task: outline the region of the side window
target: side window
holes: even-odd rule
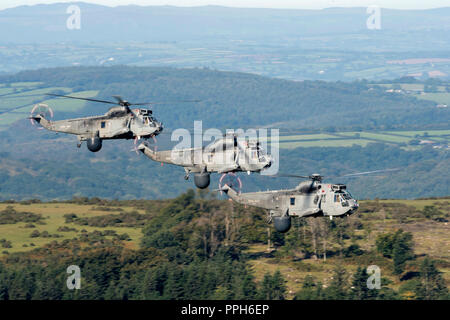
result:
[[[325,203],[326,203],[326,194],[322,195],[322,202]]]
[[[101,123],[101,128],[105,128],[106,124],[105,120],[104,122],[103,120]]]
[[[336,194],[334,196],[334,202],[339,202],[339,196],[340,195]]]
[[[316,204],[317,204],[319,200],[319,197],[320,196],[316,195],[313,201],[315,205]]]
[[[296,198],[292,197],[290,199],[290,205],[295,205],[295,199]]]

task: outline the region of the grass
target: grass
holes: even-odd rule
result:
[[[86,102],[81,100],[67,99],[60,99],[56,98],[56,99],[45,100],[44,103],[50,106],[54,112],[71,112],[76,111],[81,109],[85,106]],[[71,93],[72,96],[86,98],[90,98],[95,97],[98,93],[98,91],[81,91],[83,92]]]
[[[5,239],[12,242],[12,248],[0,248],[0,252],[6,250],[10,253],[28,251],[36,247],[40,247],[55,240],[59,242],[63,240],[78,237],[84,228],[87,232],[110,230],[114,230],[119,234],[127,233],[132,240],[123,244],[129,248],[137,249],[142,237],[141,228],[115,227],[98,227],[82,226],[72,223],[65,223],[64,214],[73,213],[80,217],[89,217],[116,214],[118,212],[94,210],[97,205],[87,205],[64,203],[40,203],[28,205],[0,203],[0,210],[4,210],[8,206],[13,206],[17,212],[30,212],[40,214],[44,217],[44,225],[34,224],[37,228],[25,228],[25,223],[19,223],[12,225],[0,225],[0,239]],[[351,239],[345,240],[345,246],[355,243],[365,250],[375,248],[375,241],[378,234],[393,231],[399,229],[413,233],[415,255],[420,256],[426,254],[433,258],[446,262],[450,261],[450,240],[447,235],[450,230],[450,223],[439,223],[429,219],[413,217],[409,218],[406,223],[401,223],[394,215],[389,215],[389,204],[397,205],[402,204],[420,210],[429,205],[433,205],[444,210],[449,207],[450,198],[434,199],[400,200],[379,200],[380,205],[385,205],[384,210],[388,213],[385,220],[381,212],[359,213],[346,219],[357,219],[366,227],[361,230],[355,229]],[[393,282],[390,287],[397,289],[403,283],[393,274],[389,266],[392,262],[378,255],[366,255],[358,257],[350,257],[328,256],[325,262],[321,256],[317,260],[309,258],[295,260],[283,254],[282,248],[277,248],[269,253],[265,243],[257,243],[249,246],[244,252],[251,256],[249,262],[257,282],[261,282],[267,272],[271,274],[279,270],[287,281],[287,298],[292,299],[297,291],[301,288],[306,275],[311,275],[325,285],[329,285],[333,274],[333,270],[338,266],[345,268],[349,274],[354,273],[358,266],[364,266],[372,264],[379,265],[382,271],[382,277],[387,278]],[[46,231],[52,234],[60,234],[62,238],[30,238],[32,230]],[[444,266],[440,268],[446,281],[450,283],[450,268]],[[58,227],[66,226],[78,230],[67,232],[59,232]],[[137,209],[132,207],[122,206],[123,212],[129,212]],[[328,246],[328,250],[335,250],[337,245],[330,241]],[[364,236],[369,225],[371,230],[369,239]],[[361,207],[370,201],[361,201]],[[321,250],[320,239],[318,245],[320,254]],[[35,243],[35,247],[30,247],[31,243]],[[296,232],[294,227],[290,232]],[[25,243],[29,247],[22,247]]]
[[[446,93],[441,92],[437,93],[433,93],[417,94],[415,96],[416,98],[424,100],[430,100],[440,104],[445,104],[450,105],[450,93]]]
[[[70,92],[71,88],[59,87],[53,87],[51,88],[37,89],[19,93],[7,96],[0,100],[0,110],[7,110],[19,106],[23,105],[27,105],[22,108],[18,109],[23,111],[30,110],[32,104],[36,101],[41,101],[45,100],[45,94],[53,90],[62,90]]]
[[[426,133],[428,135],[426,139],[438,142],[445,142],[449,140],[450,130],[420,130],[418,131],[392,131],[370,132],[338,132],[331,134],[323,134],[325,133],[315,134],[293,135],[280,136],[279,140],[281,149],[289,149],[301,147],[350,147],[354,145],[359,145],[364,146],[371,142],[391,143],[392,144],[408,143],[417,135],[422,136]]]
[[[16,82],[11,84],[12,87],[34,87],[39,85],[43,83],[44,82]]]
[[[118,227],[99,227],[83,226],[72,223],[65,223],[64,214],[74,213],[79,217],[88,217],[106,215],[114,212],[101,211],[91,210],[96,206],[88,205],[81,205],[61,203],[48,203],[27,205],[17,204],[6,204],[0,203],[0,211],[5,209],[9,205],[19,212],[30,212],[40,214],[44,217],[45,225],[34,224],[37,228],[24,228],[26,223],[22,222],[15,224],[6,224],[0,225],[0,239],[5,239],[12,242],[12,248],[5,249],[0,248],[1,251],[6,250],[11,253],[27,251],[34,248],[29,245],[33,242],[37,248],[55,240],[60,241],[77,237],[82,229],[84,229],[89,232],[96,230],[102,231],[107,230],[114,230],[119,234],[127,233],[132,240],[128,243],[128,247],[133,248],[138,248],[142,234],[140,228]],[[51,234],[58,234],[63,237],[58,238],[40,238],[42,237],[31,238],[30,235],[35,230],[41,232],[46,231]],[[77,232],[60,232],[56,229],[63,226],[77,229]],[[129,207],[121,207],[126,211],[132,211],[136,209]],[[25,243],[29,247],[22,247]]]
[[[380,200],[381,203],[390,203],[403,204],[407,205],[412,206],[419,210],[423,210],[425,206],[439,205],[440,204],[444,203],[445,201],[450,202],[450,198],[446,200],[444,199],[426,199],[406,200],[399,199],[387,200]]]
[[[383,264],[383,260],[387,260],[378,255],[364,257],[362,260],[354,257],[348,258],[339,258],[338,256],[328,257],[327,261],[310,259],[303,259],[297,261],[287,258],[280,254],[275,257],[268,256],[267,245],[263,244],[250,245],[246,252],[254,256],[250,261],[256,280],[261,281],[267,272],[272,274],[279,269],[287,281],[288,298],[292,299],[297,291],[301,288],[303,281],[307,275],[311,275],[327,286],[331,280],[334,268],[339,265],[345,268],[349,273],[353,273],[357,267],[368,263],[380,266],[383,278],[387,278],[393,282],[390,286],[397,291],[402,283],[397,276],[393,275],[391,270]],[[432,259],[439,259],[446,262],[450,261],[450,240],[448,236],[450,229],[450,223],[439,223],[425,218],[409,218],[407,223],[401,223],[394,217],[383,220],[381,213],[374,213],[356,214],[358,219],[363,222],[366,227],[370,225],[372,231],[368,240],[366,237],[358,239],[358,235],[364,235],[365,230],[354,230],[354,239],[346,240],[346,246],[354,242],[364,249],[375,249],[376,235],[387,232],[391,232],[400,228],[413,234],[414,244],[414,251],[417,256],[429,255]],[[380,204],[403,204],[421,210],[426,206],[431,205],[448,207],[449,199],[420,199],[418,200],[379,200]],[[450,269],[444,267],[440,269],[446,282],[450,283]],[[362,206],[368,201],[360,201]],[[329,243],[329,248],[333,247],[333,243]],[[385,210],[389,211],[389,207]]]
[[[72,89],[64,87],[49,87],[51,88],[37,89],[31,89],[25,92],[22,92],[9,95],[0,100],[0,111],[4,110],[4,111],[12,109],[16,107],[17,109],[1,115],[0,122],[0,130],[4,130],[9,125],[21,119],[26,118],[31,110],[33,105],[38,102],[48,104],[54,112],[70,112],[77,111],[83,108],[86,102],[81,100],[61,99],[46,99],[46,93],[56,90],[62,90],[68,93],[70,93]],[[77,97],[87,98],[94,97],[98,94],[98,91],[91,90],[93,91],[83,91],[70,94]],[[10,88],[0,88],[0,93],[10,93],[14,90]],[[27,86],[22,83],[18,83],[18,85],[12,84],[16,87]]]
[[[372,141],[360,139],[344,139],[342,140],[336,139],[334,140],[318,140],[312,141],[284,142],[280,142],[279,147],[281,149],[291,149],[301,147],[350,147],[354,145],[358,145],[365,146]]]
[[[328,134],[306,134],[304,135],[282,136],[279,137],[279,141],[302,140],[316,140],[331,139],[336,138],[335,136]]]
[[[450,130],[420,130],[416,131],[389,131],[385,133],[392,134],[406,136],[411,138],[416,136],[417,135],[423,136],[426,132],[430,137],[436,137],[450,135]]]
[[[344,132],[342,133],[338,133],[339,135],[344,136],[354,136],[358,134],[362,138],[366,138],[375,140],[383,142],[394,143],[407,143],[410,139],[407,137],[400,136],[383,133],[361,132]]]
[[[10,94],[11,93],[15,91],[13,90],[15,89],[11,88],[0,87],[0,95]]]

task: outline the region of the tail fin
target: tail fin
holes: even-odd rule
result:
[[[221,187],[220,191],[222,191],[226,193],[230,198],[238,202],[240,202],[240,200],[239,193],[234,189],[226,184],[225,185]]]
[[[34,121],[39,124],[43,126],[44,128],[48,128],[50,126],[51,122],[52,121],[47,120],[43,115],[39,114],[34,116],[29,117],[30,120]]]
[[[157,153],[146,145],[145,142],[143,142],[137,147],[137,151],[138,150],[145,154],[145,155],[153,160],[158,161],[157,157]]]

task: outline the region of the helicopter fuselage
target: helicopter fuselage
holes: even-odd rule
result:
[[[242,146],[239,146],[228,139],[219,139],[206,147],[175,149],[157,152],[150,149],[144,142],[137,148],[148,157],[155,161],[184,167],[186,173],[185,178],[187,179],[190,173],[195,173],[195,183],[198,188],[205,188],[209,185],[210,179],[209,174],[214,173],[255,172],[259,172],[264,169],[270,167],[272,163],[272,157],[266,154],[263,149],[256,145],[246,143]]]
[[[149,110],[139,109],[134,113],[127,112],[125,108],[119,106],[111,108],[105,115],[54,121],[50,121],[46,119],[41,115],[36,115],[33,119],[39,122],[46,129],[51,131],[77,135],[79,142],[79,146],[82,141],[87,141],[89,150],[94,151],[89,146],[89,141],[91,140],[101,146],[101,140],[116,139],[148,138],[159,134],[162,130],[162,125],[158,122],[149,114]]]
[[[325,216],[333,217],[338,216],[347,216],[355,213],[359,206],[357,202],[346,190],[346,186],[339,184],[329,184],[305,181],[293,189],[265,191],[261,192],[239,193],[227,185],[222,189],[230,198],[239,203],[270,210],[270,217],[290,219],[290,217]]]

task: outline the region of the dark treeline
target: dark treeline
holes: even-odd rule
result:
[[[183,180],[184,172],[181,167],[163,166],[144,157],[130,152],[130,142],[109,141],[105,143],[102,150],[95,154],[84,149],[78,149],[69,141],[54,141],[51,145],[41,142],[30,148],[30,142],[14,143],[14,139],[6,138],[0,141],[0,148],[4,148],[0,155],[6,165],[0,168],[0,200],[17,200],[38,198],[44,201],[55,199],[70,199],[73,195],[114,199],[161,199],[175,196],[193,186],[193,182]],[[450,175],[449,153],[428,147],[415,151],[407,151],[397,147],[378,143],[364,147],[356,146],[343,148],[335,147],[321,147],[286,149],[280,151],[280,173],[306,175],[317,173],[324,175],[327,182],[347,184],[349,191],[358,199],[391,198],[416,198],[448,195],[450,191],[446,178]],[[287,178],[271,179],[258,175],[241,175],[244,191],[294,188],[301,181]],[[332,177],[358,172],[393,168],[401,169],[393,173],[348,179]],[[220,175],[214,173],[211,177],[211,189],[216,188]],[[9,149],[14,144],[14,150]]]
[[[82,230],[75,239],[60,241],[55,240],[48,245],[23,253],[6,254],[0,261],[0,299],[288,299],[288,280],[280,270],[258,275],[249,262],[262,254],[246,250],[253,244],[263,244],[267,239],[266,225],[263,211],[253,208],[246,208],[229,201],[209,200],[206,193],[196,194],[191,190],[174,199],[161,202],[149,201],[122,202],[97,199],[75,198],[70,202],[94,205],[113,211],[122,205],[132,205],[147,212],[142,215],[146,221],[139,250],[127,249],[127,238],[106,231],[89,233]],[[300,289],[293,296],[298,299],[448,299],[448,289],[437,266],[446,266],[446,262],[415,256],[411,233],[400,230],[377,235],[375,248],[371,250],[361,247],[359,243],[370,240],[370,232],[362,234],[356,230],[370,230],[371,223],[380,215],[379,211],[388,209],[392,214],[384,219],[420,219],[430,221],[438,216],[446,221],[445,207],[429,207],[422,212],[406,206],[383,205],[375,201],[363,207],[360,214],[346,219],[309,218],[296,220],[291,231],[286,234],[271,232],[271,242],[278,250],[266,253],[274,262],[291,261],[307,274],[310,269],[301,262],[307,259],[317,260],[316,268],[320,268],[321,260],[333,259],[336,263],[330,279],[322,280],[309,275],[304,278]],[[379,265],[383,270],[380,290],[368,290],[366,267],[371,264]],[[75,264],[81,268],[81,290],[68,290],[66,286],[67,275],[66,268]],[[103,221],[99,228],[108,228],[113,217],[124,217],[119,211]],[[401,282],[399,291],[391,288],[392,281],[385,276],[390,275]],[[65,224],[73,223],[76,218],[67,216]],[[357,271],[351,271],[350,265],[358,265]]]

